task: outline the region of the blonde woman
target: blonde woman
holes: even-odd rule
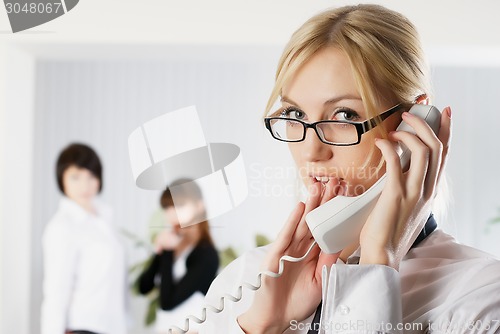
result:
[[[256,282],[258,272],[262,270],[278,271],[279,260],[284,254],[300,258],[314,241],[305,221],[307,213],[334,197],[359,195],[387,173],[387,182],[379,199],[364,226],[358,241],[336,254],[323,254],[317,245],[303,262],[286,264],[281,278],[263,277],[262,286],[257,292],[244,290],[243,299],[235,304],[226,300],[224,312],[217,314],[210,313],[201,333],[428,333],[497,333],[500,325],[500,262],[484,252],[459,244],[449,235],[438,228],[431,212],[437,190],[442,181],[451,135],[451,108],[443,108],[439,133],[435,135],[424,121],[407,113],[410,104],[430,102],[429,76],[416,29],[403,15],[376,5],[357,5],[328,10],[311,18],[295,32],[286,46],[278,66],[275,85],[267,106],[265,123],[274,138],[286,142],[309,193],[307,201],[296,205],[275,241],[270,246],[249,251],[226,268],[213,283],[207,295],[206,302],[216,306],[226,291],[234,294],[241,281]],[[333,131],[325,120],[341,121],[347,129],[349,122],[375,122],[375,126],[340,137],[330,138]],[[402,171],[394,145],[397,141],[403,143],[412,151],[409,171]],[[416,135],[395,130],[402,119],[415,130]],[[277,99],[281,105],[278,109],[271,109]]]

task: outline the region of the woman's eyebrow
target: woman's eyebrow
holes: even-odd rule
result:
[[[329,99],[323,103],[325,104],[323,105],[331,104],[344,100],[362,100],[360,96],[350,94],[346,94],[344,95],[343,95]]]
[[[346,94],[331,98],[324,102],[324,106],[325,105],[336,103],[343,100],[362,100],[360,96],[349,94]],[[285,102],[294,105],[300,108],[299,104],[295,102],[288,97],[286,96],[282,96],[280,101]]]
[[[298,104],[286,96],[282,96],[281,98],[281,102],[285,102],[289,104],[294,105],[300,108]]]

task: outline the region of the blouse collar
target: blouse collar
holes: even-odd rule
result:
[[[86,210],[81,206],[73,200],[67,197],[68,196],[63,196],[60,200],[59,208],[64,211],[69,213],[73,216],[79,221],[87,220],[90,218],[94,218],[98,217],[103,218],[107,220],[111,218],[111,209],[104,204],[99,199],[95,198],[92,203],[96,211],[96,215],[93,214]]]

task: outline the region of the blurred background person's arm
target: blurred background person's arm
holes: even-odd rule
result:
[[[47,227],[42,240],[44,265],[43,294],[43,300],[41,314],[41,334],[61,334],[66,332],[67,315],[68,307],[72,292],[74,272],[77,259],[77,252],[74,244],[70,237],[71,233],[65,225],[63,221],[59,221],[56,217]]]

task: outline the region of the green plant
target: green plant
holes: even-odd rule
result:
[[[499,217],[498,215],[497,217],[490,220],[489,223],[491,224],[500,223],[500,208],[498,209],[499,213]]]
[[[487,224],[485,229],[485,233],[490,233],[491,227],[492,225],[500,223],[500,208],[498,208],[499,214],[498,212],[498,216],[489,220]]]
[[[159,306],[159,290],[156,286],[146,296],[149,300],[149,302],[144,321],[145,325],[149,326],[155,322],[156,318],[156,311]],[[154,258],[154,255],[145,260],[132,266],[129,270],[129,274],[136,275],[134,280],[131,286],[132,293],[135,295],[141,295],[139,289],[139,280],[141,273],[149,267]]]
[[[255,242],[257,247],[265,246],[271,242],[267,237],[261,234],[257,234],[255,237]]]
[[[220,269],[225,267],[235,259],[239,256],[237,254],[233,247],[228,247],[218,252],[220,253],[219,254],[220,264]]]
[[[145,271],[150,265],[154,258],[154,254],[148,258],[140,262],[133,265],[129,268],[128,272],[130,276],[134,277],[130,288],[133,294],[137,296],[141,295],[139,289],[139,280],[141,273]],[[145,325],[149,326],[155,322],[156,318],[156,311],[159,306],[159,289],[155,287],[145,297],[148,298],[149,302],[144,321]],[[152,251],[152,245],[148,242],[141,239],[132,233],[122,228],[122,234],[134,242],[134,247],[141,247],[145,249],[150,252]]]
[[[225,267],[239,256],[233,247],[228,247],[218,252],[220,253],[219,254],[220,262],[220,269],[224,268]],[[264,246],[270,243],[270,239],[265,236],[261,234],[257,234],[255,237],[255,243],[256,247],[259,247]]]

